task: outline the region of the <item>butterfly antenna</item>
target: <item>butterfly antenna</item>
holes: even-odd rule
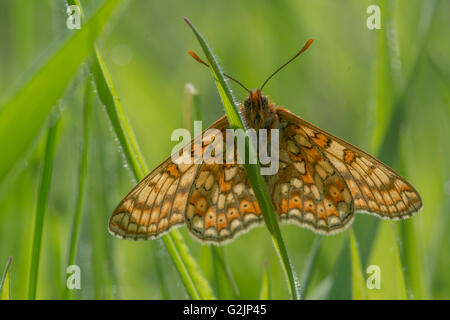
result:
[[[188,54],[195,59],[195,60],[209,68],[210,67],[209,64],[208,64],[199,57],[198,56],[195,52],[191,51],[188,51]],[[239,81],[236,79],[225,73],[222,74],[239,85],[243,88],[248,92],[250,92],[250,90]]]
[[[260,88],[260,90],[261,92],[263,88],[271,78],[281,70],[287,65],[297,58],[300,54],[307,50],[314,40],[312,38],[308,40],[300,51],[293,57],[281,66],[266,79]]]

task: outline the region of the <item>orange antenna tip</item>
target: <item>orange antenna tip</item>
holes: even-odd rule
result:
[[[199,57],[198,56],[195,52],[191,51],[188,51],[188,54],[198,62],[204,65],[209,68],[209,65]]]
[[[305,43],[304,47],[300,50],[299,54],[307,50],[309,47],[314,41],[314,39],[312,38],[310,39]]]
[[[305,44],[301,50],[293,57],[272,73],[264,82],[261,86],[260,89],[262,92],[263,87],[267,84],[270,79],[287,65],[297,58],[297,57],[305,51],[307,50],[314,40],[313,38],[310,38]]]

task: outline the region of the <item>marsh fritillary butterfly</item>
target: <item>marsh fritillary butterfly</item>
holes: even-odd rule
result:
[[[258,90],[249,91],[249,96],[240,106],[240,111],[248,127],[256,129],[279,129],[279,154],[280,168],[275,175],[264,177],[274,207],[280,222],[296,223],[317,233],[328,235],[343,230],[351,224],[356,212],[368,213],[384,219],[406,219],[422,208],[422,202],[419,194],[410,184],[393,170],[363,151],[302,119],[284,108],[277,106]],[[190,164],[174,163],[171,157],[162,163],[134,187],[116,208],[109,221],[109,231],[118,238],[135,239],[153,239],[159,237],[174,227],[186,224],[192,235],[201,241],[217,244],[223,244],[256,225],[263,223],[263,218],[254,194],[242,165],[236,163],[220,164],[212,163]],[[194,143],[200,143],[203,151],[211,144],[225,141],[201,135],[191,140],[191,156],[194,156]],[[229,126],[227,117],[223,116],[209,127],[217,129],[225,136],[225,131]],[[310,39],[299,53],[273,73],[264,83],[261,89],[273,75],[303,52],[312,43]],[[207,65],[194,54],[190,53],[194,58]],[[224,143],[222,150],[227,149]]]

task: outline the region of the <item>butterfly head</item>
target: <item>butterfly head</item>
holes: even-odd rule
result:
[[[243,112],[249,126],[256,129],[263,128],[272,128],[273,114],[274,108],[267,97],[262,95],[260,89],[259,89],[249,91],[249,96],[244,100],[243,107]]]
[[[241,110],[245,117],[248,125],[252,128],[259,129],[263,128],[267,129],[275,127],[277,123],[276,108],[269,102],[268,98],[262,95],[261,92],[264,87],[274,75],[275,75],[287,65],[297,58],[301,54],[308,49],[314,40],[313,39],[309,39],[298,53],[272,73],[257,90],[250,90],[239,81],[225,73],[223,75],[236,83],[249,93],[248,97],[241,106]],[[198,57],[196,53],[192,51],[187,52],[198,62],[209,68],[209,64]]]
[[[268,106],[268,101],[267,97],[263,96],[259,88],[255,90],[253,90],[249,91],[249,95],[247,99],[245,100],[244,104],[246,108],[249,108],[257,110],[263,110],[267,108]]]

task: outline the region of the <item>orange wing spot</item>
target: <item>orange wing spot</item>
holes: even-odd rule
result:
[[[330,198],[327,195],[324,200],[325,205],[325,209],[327,213],[327,216],[335,215],[335,216],[339,217],[339,214],[336,207]]]
[[[305,149],[305,150],[307,153],[308,160],[312,163],[316,163],[318,160],[322,159],[322,156],[317,149],[313,148],[315,149]]]
[[[344,152],[344,160],[347,164],[351,164],[355,159],[356,157],[353,151],[349,150],[350,149],[345,149]]]
[[[169,172],[170,175],[175,177],[176,178],[180,177],[179,172],[176,165],[175,164],[171,164],[167,167],[166,171]]]
[[[199,197],[195,204],[195,212],[200,215],[203,216],[207,208],[207,201],[205,197],[201,196],[202,197]]]
[[[306,168],[306,174],[301,176],[304,183],[307,184],[313,184],[314,182],[313,178],[311,174],[310,169]]]
[[[254,201],[253,204],[255,208],[255,211],[257,214],[261,214],[261,209],[260,211],[259,205],[257,201]]]
[[[302,208],[302,200],[300,195],[298,194],[293,194],[293,195],[289,200],[289,205],[288,209],[291,209],[296,208],[301,210]]]
[[[294,162],[300,162],[304,161],[304,156],[300,153],[297,155],[291,152],[288,153],[290,159]]]
[[[329,145],[330,141],[326,136],[320,133],[316,133],[314,137],[312,137],[313,141],[319,146],[323,148],[327,147]]]
[[[336,187],[342,192],[346,187],[346,185],[344,181],[338,177],[336,176],[334,176],[333,182]]]
[[[253,202],[251,202],[247,200],[242,200],[240,203],[240,210],[243,214],[250,213],[255,213],[256,210],[255,209],[252,203]]]
[[[325,209],[322,203],[318,203],[320,204],[317,204],[317,208],[316,208],[319,220],[320,219],[328,220],[327,219],[327,214]]]
[[[217,219],[217,227],[219,232],[224,228],[228,225],[227,224],[225,214],[221,213],[222,214],[218,214]]]
[[[228,221],[230,222],[234,219],[238,218],[239,216],[237,209],[233,207],[232,207],[228,209],[226,214],[227,214]]]
[[[230,182],[226,182],[225,179],[225,173],[223,169],[220,173],[219,182],[219,190],[222,192],[226,192],[230,191],[232,186],[231,181]]]
[[[288,207],[288,200],[285,198],[284,197],[281,201],[280,205],[280,209],[281,213],[287,213]]]
[[[214,207],[211,206],[208,210],[205,216],[205,229],[209,228],[210,227],[216,227],[216,212],[214,208]]]
[[[203,217],[203,216],[206,211],[208,207],[208,203],[205,197],[201,195],[200,196],[198,192],[196,192],[191,196],[190,201],[190,202],[195,208],[195,214],[197,214]]]
[[[335,203],[342,201],[344,201],[344,200],[341,193],[335,185],[330,185],[329,188],[329,193],[332,198],[333,199]]]
[[[306,212],[310,212],[315,214],[316,210],[316,208],[315,203],[311,200],[309,199],[305,201],[305,210]]]

